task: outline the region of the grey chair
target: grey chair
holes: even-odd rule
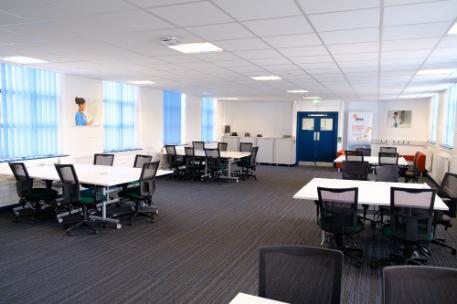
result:
[[[94,159],[93,164],[96,165],[113,166],[114,158],[114,154],[113,154],[98,153],[94,154]]]
[[[399,176],[399,170],[398,166],[392,165],[384,165],[382,166],[378,166],[375,168],[376,180],[376,181],[391,182],[398,182]]]
[[[153,158],[151,155],[136,155],[135,158],[133,166],[135,168],[143,168],[143,165],[149,163],[151,163]]]
[[[398,154],[396,153],[384,152],[380,152],[378,155],[378,165],[382,166],[383,165],[393,165],[398,166]]]
[[[259,147],[252,147],[250,157],[242,158],[239,165],[241,169],[240,176],[244,179],[248,179],[246,178],[252,177],[256,180],[258,179],[257,178],[255,174],[256,168],[256,159]]]
[[[382,153],[391,153],[396,154],[397,152],[397,148],[395,147],[380,147],[380,148],[379,152]]]
[[[168,167],[171,171],[172,170],[174,175],[178,175],[182,173],[182,167],[183,167],[185,163],[184,161],[184,157],[180,155],[177,155],[176,149],[176,145],[165,145],[165,151],[166,149]]]
[[[245,142],[241,142],[239,146],[240,153],[241,152],[250,152],[253,146],[253,144],[251,143]]]
[[[368,174],[370,166],[368,162],[354,161],[343,161],[342,166],[342,178],[344,179],[357,180],[367,180],[368,178]]]
[[[259,251],[260,255],[259,264],[259,296],[288,303],[300,304],[304,303],[325,304],[339,304],[341,301],[341,288],[343,261],[343,254],[339,251],[322,248],[318,248],[298,246],[274,246],[272,247],[261,247]]]
[[[362,262],[361,258],[363,254],[363,250],[359,248],[346,246],[344,243],[344,237],[359,233],[364,230],[364,224],[358,218],[358,188],[344,188],[340,189],[317,187],[318,194],[317,209],[317,221],[320,228],[326,232],[334,235],[335,244],[331,244],[335,249],[340,250],[347,256],[355,260],[357,266],[361,266]]]
[[[364,156],[371,156],[371,148],[358,147],[360,148],[356,148],[355,151],[360,151],[362,152]]]
[[[457,269],[441,267],[421,266],[392,266],[383,268],[382,285],[382,304],[420,304],[443,303],[457,303]]]
[[[348,161],[358,161],[363,162],[364,160],[364,155],[363,151],[354,151],[346,150],[345,153],[345,160]]]
[[[412,165],[408,166],[405,171],[404,169],[403,175],[405,179],[405,182],[414,181],[412,182],[417,182],[419,178],[420,173],[418,169],[417,162],[421,153],[419,151],[415,153],[415,154]]]
[[[212,180],[216,180],[220,176],[224,175],[224,171],[226,171],[226,164],[225,164],[220,156],[220,151],[217,149],[205,149],[205,153],[206,157],[205,158],[206,166]]]
[[[193,140],[192,145],[194,149],[195,150],[204,151],[205,147],[205,143],[202,141],[194,141]]]
[[[224,142],[218,142],[218,149],[221,151],[227,151],[228,147],[228,143]]]

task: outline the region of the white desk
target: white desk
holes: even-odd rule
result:
[[[282,302],[274,300],[268,299],[242,293],[238,293],[237,296],[228,304],[287,304],[286,302]]]
[[[102,202],[102,217],[91,216],[92,219],[107,223],[115,224],[116,228],[122,228],[118,220],[108,218],[106,214],[106,206],[111,203],[117,202],[117,199],[111,200],[108,193],[118,190],[120,185],[128,184],[139,180],[141,173],[141,168],[114,166],[106,166],[82,164],[73,164],[80,183],[94,185],[101,188],[103,195],[106,195],[107,199]],[[30,178],[48,181],[60,181],[56,168],[52,165],[48,166],[43,166],[31,167],[27,169]],[[161,176],[173,173],[167,170],[158,170],[156,176]],[[10,169],[8,167],[8,171],[2,170],[0,174],[13,175]],[[62,213],[57,216],[58,221],[61,222],[63,216],[69,215],[68,213]]]
[[[377,166],[378,164],[379,158],[376,156],[364,156],[364,161],[368,162],[369,164],[373,166]],[[405,167],[409,166],[408,165],[408,163],[404,157],[399,157],[398,160],[398,166]],[[335,162],[333,163],[341,163],[346,160],[346,159],[345,155],[341,155],[333,161]]]
[[[359,204],[375,206],[390,206],[390,188],[393,187],[412,188],[419,189],[426,189],[430,188],[427,184],[403,183],[386,182],[366,181],[319,178],[314,178],[296,193],[292,198],[314,201],[318,199],[317,187],[338,188],[358,187],[358,200]],[[449,210],[446,204],[442,201],[440,197],[436,196],[434,204],[434,210],[445,211]]]

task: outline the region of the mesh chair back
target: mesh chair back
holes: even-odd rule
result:
[[[253,144],[251,143],[242,142],[241,144],[240,142],[240,152],[250,152],[253,146]]]
[[[384,165],[382,166],[377,166],[375,170],[376,176],[376,181],[391,182],[398,182],[399,174],[399,170],[398,166],[392,165]]]
[[[381,165],[398,165],[398,155],[397,153],[381,152],[378,155],[378,164]]]
[[[175,156],[176,154],[176,146],[174,145],[165,145],[166,154],[170,156],[170,155]]]
[[[135,158],[134,164],[134,168],[143,168],[143,165],[151,162],[153,157],[150,155],[136,155]]]
[[[221,151],[227,151],[228,147],[228,143],[224,142],[218,142],[218,149]]]
[[[424,266],[393,266],[383,268],[382,297],[382,304],[396,304],[413,303],[417,304],[440,303],[455,303],[457,298],[457,269],[451,268]]]
[[[193,146],[194,150],[198,150],[201,151],[205,150],[205,143],[202,141],[193,141]]]
[[[450,200],[451,201],[444,200],[444,202],[448,205],[449,209],[449,211],[445,213],[452,217],[456,216],[457,193],[457,174],[451,173],[446,173],[441,184],[438,195],[443,198]]]
[[[397,152],[397,148],[395,147],[380,147],[380,151],[378,152],[383,153],[391,153],[396,154]]]
[[[29,176],[28,172],[24,163],[20,162],[18,163],[9,163],[9,165],[11,169],[16,180],[16,188],[18,196],[22,198],[28,195],[31,191],[33,186],[33,182],[31,178]]]
[[[358,188],[348,188],[338,189],[317,187],[318,194],[319,220],[321,228],[325,231],[336,234],[345,234],[354,231],[354,228],[358,223],[357,209],[358,205]]]
[[[60,179],[62,183],[63,195],[64,202],[68,204],[79,202],[80,198],[80,184],[74,166],[71,164],[55,164],[56,169]]]
[[[194,155],[194,148],[190,147],[185,147],[185,156],[188,157],[193,157]]]
[[[349,150],[345,151],[345,159],[348,161],[358,161],[363,162],[364,160],[364,155],[362,151],[347,151]]]
[[[340,303],[341,299],[341,285],[343,261],[343,253],[339,251],[329,249],[298,246],[277,246],[273,247],[264,247],[260,248],[259,271],[259,296],[289,303],[301,303],[332,304]]]
[[[360,151],[362,152],[364,156],[371,156],[371,149],[369,148],[356,148],[355,152],[356,151]]]
[[[355,161],[343,161],[342,166],[342,175],[343,179],[358,180],[368,180],[369,163],[367,162]]]
[[[390,224],[393,236],[409,242],[424,241],[428,240],[432,232],[433,216],[433,209],[436,192],[436,189],[416,189],[392,187],[391,189],[390,202],[390,216],[391,220]]]
[[[218,149],[205,149],[205,153],[206,157],[207,168],[211,169],[215,169],[218,168],[221,163],[220,152]]]
[[[251,165],[255,166],[256,163],[256,159],[259,147],[257,145],[256,147],[252,147],[251,151],[250,160],[251,161]]]
[[[94,154],[94,165],[100,165],[109,166],[113,166],[114,158],[114,154]]]
[[[186,167],[192,166],[194,162],[194,148],[190,147],[185,147],[185,161]]]
[[[159,166],[160,161],[155,161],[157,162],[153,162],[144,164],[142,170],[140,178],[140,194],[143,196],[150,196],[155,190],[155,180],[156,176]]]

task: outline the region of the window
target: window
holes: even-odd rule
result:
[[[215,127],[214,118],[215,102],[213,98],[203,97],[201,105],[201,137],[202,141],[214,141],[215,137]]]
[[[136,87],[126,84],[104,81],[104,117],[105,151],[119,151],[135,149],[136,139],[135,127],[136,117]]]
[[[431,114],[430,121],[430,126],[429,131],[430,129],[429,137],[429,141],[430,143],[434,143],[436,142],[437,130],[438,112],[439,102],[439,94],[434,94],[431,100],[430,109],[430,116]]]
[[[444,139],[443,146],[449,148],[453,148],[454,142],[455,121],[456,117],[456,109],[457,103],[456,86],[455,84],[449,88],[448,93],[446,115],[445,122]]]
[[[58,125],[57,100],[57,81],[56,73],[8,64],[0,64],[0,85],[1,89],[0,110],[0,160],[10,160],[18,158],[29,158],[56,155],[58,151],[58,141],[57,137]]]
[[[176,145],[181,144],[181,108],[182,104],[181,99],[181,92],[165,91],[163,92],[164,106],[164,144],[174,144]]]

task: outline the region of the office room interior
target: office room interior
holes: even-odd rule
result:
[[[0,303],[213,303],[220,304],[289,303],[457,303],[457,149],[457,0],[0,0]]]

